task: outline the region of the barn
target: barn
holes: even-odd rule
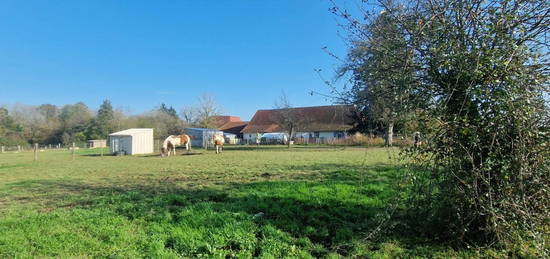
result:
[[[212,137],[216,135],[221,135],[223,138],[223,132],[215,129],[201,128],[185,128],[185,133],[190,136],[191,140],[191,145],[194,147],[202,147],[204,148],[211,147],[211,141]]]
[[[153,132],[153,128],[133,128],[113,133],[109,135],[109,140],[110,152],[114,154],[132,155],[153,153],[154,143]]]

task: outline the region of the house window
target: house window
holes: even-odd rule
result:
[[[333,132],[334,136],[334,138],[339,138],[337,139],[341,138],[344,138],[344,132],[340,131],[335,131],[337,132]]]
[[[320,134],[320,132],[314,132],[314,136],[315,138],[319,138]]]

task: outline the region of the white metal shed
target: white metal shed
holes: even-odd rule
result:
[[[128,155],[143,154],[154,153],[154,145],[153,128],[133,128],[113,133],[109,135],[109,142],[110,152],[116,154],[124,154]]]

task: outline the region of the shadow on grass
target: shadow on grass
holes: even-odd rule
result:
[[[223,149],[230,151],[230,150],[249,151],[286,151],[284,152],[293,151],[303,151],[326,150],[331,150],[329,149],[338,150],[342,150],[346,148],[345,146],[341,146],[319,145],[294,145],[289,149],[287,146],[279,145],[227,145]]]
[[[113,154],[102,154],[104,155],[98,154],[78,154],[78,156],[89,157],[103,157],[101,156],[110,157],[114,157],[117,155]],[[202,155],[205,153],[197,152],[191,152],[179,151],[176,156],[185,156],[198,155]],[[136,155],[131,157],[145,158],[156,157],[161,157],[161,154],[157,153],[152,153],[154,154]],[[129,155],[125,155],[127,156],[131,156]],[[121,156],[121,157],[125,157],[125,156]]]
[[[400,180],[405,170],[405,169],[398,166],[385,164],[358,165],[331,163],[321,163],[323,164],[305,165],[289,165],[287,170],[295,172],[311,172],[306,174],[296,174],[291,178],[295,180],[322,181],[333,181],[354,184],[364,184],[366,181],[370,183],[382,183],[384,184]]]
[[[95,157],[110,156],[115,156],[114,154],[108,153],[104,153],[103,155],[99,154],[77,154],[78,156],[89,157]]]
[[[192,189],[180,187],[177,182],[163,181],[144,183],[113,182],[92,184],[68,180],[45,180],[23,181],[7,185],[7,191],[20,192],[24,190],[47,206],[40,210],[46,212],[59,209],[77,208],[84,209],[106,209],[130,220],[137,220],[162,227],[165,247],[189,256],[197,255],[192,253],[178,234],[184,226],[205,235],[210,235],[219,231],[224,221],[236,222],[234,228],[241,224],[253,224],[257,226],[249,234],[256,237],[256,243],[260,243],[270,227],[288,234],[292,238],[286,241],[303,249],[315,257],[327,256],[330,252],[336,252],[342,255],[351,255],[357,242],[378,226],[379,216],[383,214],[395,192],[390,186],[392,169],[388,167],[373,167],[379,174],[388,176],[369,183],[357,181],[356,168],[323,164],[322,178],[310,178],[305,181],[266,181],[241,184],[232,184],[222,189],[210,188]],[[386,238],[406,241],[410,238],[401,233],[389,233]],[[234,237],[238,240],[228,240],[225,246],[232,248],[243,246],[238,244],[240,237]],[[294,166],[291,170],[306,170],[311,168]],[[340,171],[325,170],[335,167]],[[256,250],[253,254],[257,255],[262,252]],[[394,222],[396,226],[402,223]]]

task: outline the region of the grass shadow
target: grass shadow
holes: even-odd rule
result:
[[[164,248],[174,250],[181,254],[189,256],[198,256],[197,251],[185,245],[185,238],[181,236],[181,230],[195,233],[198,244],[203,240],[204,246],[211,245],[207,235],[214,235],[226,228],[225,222],[235,222],[230,231],[252,237],[258,246],[271,235],[279,234],[286,244],[294,245],[316,257],[323,257],[335,252],[345,256],[352,255],[357,242],[379,224],[379,215],[384,213],[394,192],[389,184],[393,180],[387,175],[393,172],[390,167],[376,166],[370,169],[389,177],[384,178],[372,178],[370,184],[365,184],[365,179],[356,174],[365,168],[332,164],[324,164],[318,168],[314,166],[291,166],[290,170],[320,170],[321,177],[310,176],[309,178],[280,181],[264,181],[242,184],[235,183],[222,188],[183,188],[176,182],[164,181],[141,183],[125,182],[93,183],[71,180],[35,180],[18,182],[6,185],[5,193],[19,193],[23,189],[33,197],[20,196],[19,202],[24,202],[29,198],[40,200],[41,206],[40,211],[47,212],[77,208],[86,210],[105,209],[131,221],[135,220],[157,226],[162,234]],[[388,233],[387,238],[407,242],[411,237],[400,233]],[[234,247],[242,237],[229,237],[221,247]],[[259,254],[268,250],[255,247],[253,254]],[[251,224],[256,227],[240,229],[243,224],[247,226]],[[270,178],[270,174],[264,173],[263,177]]]
[[[286,146],[282,145],[224,145],[224,149],[228,150],[243,151],[282,151],[286,152],[291,151],[303,151],[326,150],[343,150],[347,147],[341,146],[325,146],[319,145],[321,146],[313,145],[310,146],[306,145],[293,145],[290,149]]]
[[[114,154],[110,153],[104,153],[103,155],[101,154],[77,154],[78,156],[87,157],[96,157],[111,156],[115,156]]]

